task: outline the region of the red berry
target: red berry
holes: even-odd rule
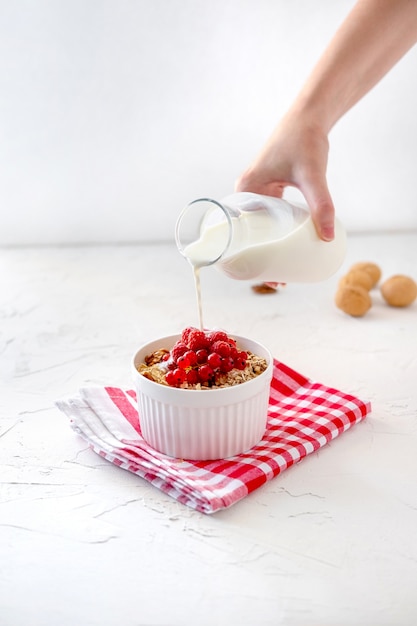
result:
[[[243,370],[245,369],[247,364],[247,360],[245,358],[241,357],[238,355],[234,360],[234,367],[239,370]]]
[[[234,367],[234,362],[232,358],[230,357],[222,357],[221,360],[220,366],[219,368],[221,372],[226,373],[230,372]]]
[[[165,375],[165,379],[170,386],[172,387],[175,385],[174,378],[174,372],[171,370],[169,370]]]
[[[187,383],[192,384],[196,384],[200,381],[198,372],[194,369],[190,369],[187,373],[186,378],[187,376]]]
[[[166,373],[165,378],[165,379],[168,385],[172,386],[176,386],[176,379],[173,370],[170,370]]]
[[[213,343],[212,347],[212,351],[218,354],[222,357],[229,357],[231,352],[231,349],[230,344],[224,341],[217,341]]]
[[[206,362],[207,361],[208,353],[206,349],[201,349],[196,352],[197,363],[200,364],[202,364]]]
[[[172,359],[176,362],[180,356],[181,356],[188,350],[187,345],[183,343],[179,340],[173,347],[170,352]]]
[[[177,361],[177,367],[184,370],[187,369],[190,365],[188,358],[186,356],[186,352],[185,354],[179,357]]]
[[[228,336],[225,332],[221,331],[209,331],[211,332],[207,333],[207,338],[210,344],[212,344],[217,341],[228,341]]]
[[[190,367],[197,365],[197,356],[195,352],[191,350],[189,350],[183,355],[188,361]]]
[[[209,355],[207,359],[208,364],[214,369],[220,368],[219,367],[221,362],[221,358],[219,354],[215,352],[214,352],[210,354]]]
[[[189,336],[192,331],[194,331],[198,330],[197,328],[193,327],[187,327],[182,331],[181,338],[181,342],[187,344],[188,342]]]
[[[182,384],[187,381],[187,376],[185,370],[178,368],[172,371],[177,386],[181,385]]]
[[[213,369],[209,366],[210,365],[204,364],[198,368],[198,372],[199,380],[202,382],[207,382],[212,378],[214,374]]]
[[[205,333],[202,331],[196,330],[192,330],[189,335],[187,344],[189,349],[194,351],[198,351],[198,350],[207,348],[208,344]]]

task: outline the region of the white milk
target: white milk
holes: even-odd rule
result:
[[[200,271],[201,267],[193,265],[193,271],[195,287],[197,302],[199,325],[200,330],[204,330],[202,305],[201,290]]]
[[[293,212],[284,211],[278,214],[260,210],[243,211],[236,217],[231,217],[232,227],[232,238],[228,248],[217,262],[216,267],[231,278],[239,280],[259,280],[269,282],[316,282],[326,279],[336,272],[343,262],[346,251],[346,235],[340,222],[336,219],[335,228],[335,239],[331,242],[324,242],[318,237],[309,212],[297,206]],[[226,239],[229,227],[228,223],[224,221],[204,227],[198,240],[190,244],[182,252],[195,269],[210,264],[218,248],[218,241]]]

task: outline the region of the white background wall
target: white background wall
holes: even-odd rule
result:
[[[353,0],[141,0],[0,0],[0,244],[125,241],[171,239],[176,215],[186,202],[206,194],[218,199],[232,191],[235,178],[249,164],[296,93],[338,25],[353,5]],[[415,47],[396,67],[332,132],[329,182],[339,216],[350,230],[417,228],[416,176],[417,152],[417,51]]]

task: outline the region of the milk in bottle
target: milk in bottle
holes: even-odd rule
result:
[[[231,278],[239,280],[255,280],[267,282],[317,282],[327,279],[339,269],[346,255],[346,234],[340,221],[335,219],[335,239],[330,242],[324,242],[318,237],[308,209],[289,203],[283,199],[246,192],[229,195],[220,202],[210,199],[198,199],[187,205],[177,220],[176,231],[176,240],[179,250],[189,261],[194,268],[215,264],[216,268]]]

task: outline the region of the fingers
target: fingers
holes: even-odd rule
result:
[[[265,187],[264,182],[260,181],[253,170],[249,169],[242,174],[235,182],[235,192],[249,192],[261,194],[265,193],[264,189]]]
[[[302,192],[311,212],[313,222],[319,237],[325,241],[332,241],[334,237],[334,223],[335,211],[333,203],[327,184],[325,173],[326,167],[325,163],[327,148],[323,152],[323,145],[319,151],[315,146],[310,152],[317,156],[313,161],[296,168],[296,175],[287,171],[287,166],[278,172],[278,169],[271,173],[268,167],[261,168],[254,166],[245,171],[235,183],[235,192],[249,191],[258,194],[282,198],[285,187],[290,186],[296,187]]]
[[[334,238],[334,221],[335,211],[332,199],[329,192],[325,179],[319,182],[315,181],[305,182],[301,190],[310,208],[312,217],[318,236],[325,241],[332,241]]]
[[[250,192],[262,195],[271,196],[281,198],[283,194],[284,184],[280,181],[269,181],[267,182],[263,180],[252,170],[247,170],[235,181],[235,192]]]

